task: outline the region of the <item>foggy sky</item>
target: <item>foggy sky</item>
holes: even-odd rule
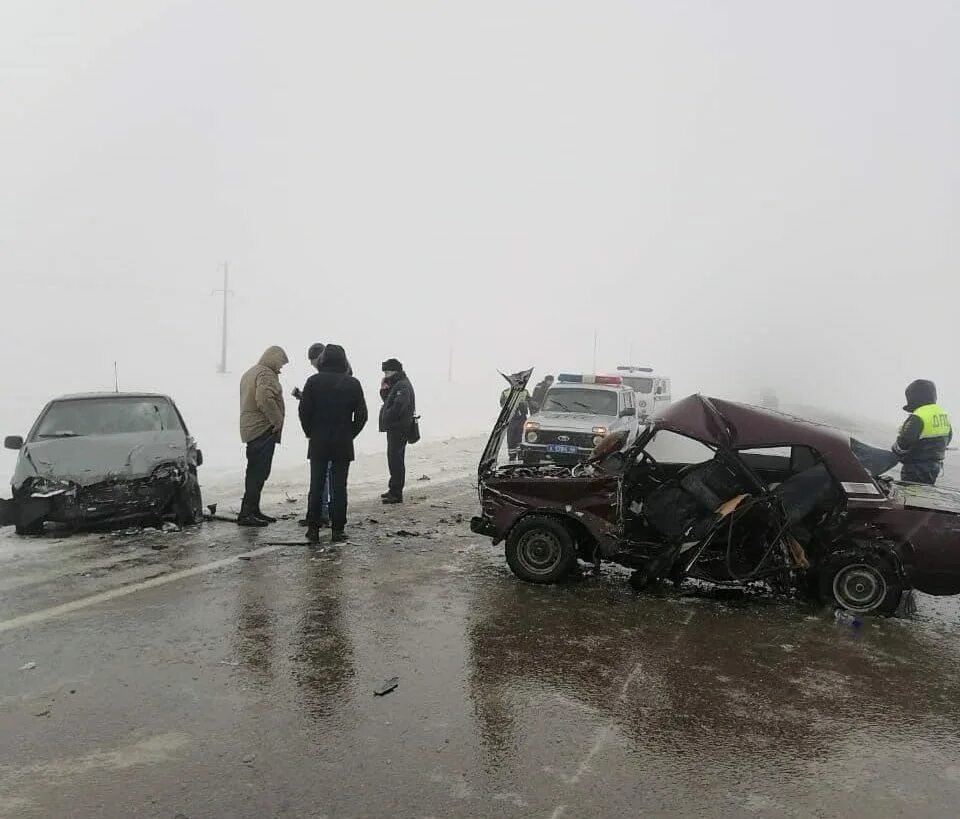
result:
[[[597,330],[600,370],[625,362],[650,363],[673,376],[676,394],[699,390],[748,400],[767,384],[792,398],[895,421],[909,379],[936,379],[944,402],[960,414],[960,377],[956,367],[958,293],[960,9],[954,2],[581,2],[520,0],[303,3],[6,0],[0,27],[0,265],[3,270],[1,433],[21,431],[49,395],[112,386],[115,359],[128,387],[168,389],[197,408],[219,357],[218,266],[229,259],[235,291],[230,362],[234,380],[270,344],[282,344],[296,364],[283,374],[288,387],[307,377],[304,349],[315,340],[344,344],[373,404],[381,360],[394,355],[405,361],[427,406],[434,391],[471,419],[496,413],[497,369],[590,369]],[[446,385],[450,345],[454,350],[454,384]]]

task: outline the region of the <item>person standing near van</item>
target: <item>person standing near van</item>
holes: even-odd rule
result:
[[[387,437],[387,457],[390,476],[387,492],[381,496],[384,504],[390,505],[403,503],[403,494],[405,486],[405,455],[409,437],[416,413],[415,391],[399,360],[391,358],[382,363],[384,378],[381,384],[380,393],[383,402],[379,417],[379,428]]]

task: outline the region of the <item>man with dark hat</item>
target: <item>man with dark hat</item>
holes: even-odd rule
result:
[[[906,403],[904,410],[910,414],[902,426],[892,449],[902,463],[901,480],[907,482],[934,485],[941,471],[946,450],[952,439],[952,429],[948,415],[937,403],[937,391],[934,382],[922,379],[913,382],[905,389]]]
[[[383,362],[382,368],[384,375],[380,390],[381,397],[383,404],[380,411],[379,424],[380,431],[387,434],[387,456],[390,475],[388,491],[381,496],[384,504],[402,504],[405,484],[405,453],[416,412],[415,392],[400,362],[394,357]]]
[[[317,522],[320,527],[329,526],[330,489],[332,481],[332,473],[328,470],[324,488],[324,493],[322,501],[321,517]],[[308,349],[308,361],[318,372],[325,347],[324,343],[314,343]],[[292,392],[294,398],[301,401],[303,393],[300,388],[295,387]],[[309,526],[309,519],[305,517],[298,521],[300,526]],[[307,509],[312,505],[312,500],[308,494]],[[352,371],[350,371],[348,362],[348,374],[352,375]]]
[[[360,382],[348,373],[349,365],[343,348],[329,343],[325,348],[320,361],[319,372],[306,381],[299,408],[299,415],[304,432],[309,439],[308,457],[311,469],[310,504],[308,515],[307,541],[313,543],[319,542],[319,529],[321,524],[324,491],[329,471],[331,488],[330,515],[333,543],[339,543],[347,540],[345,529],[347,518],[347,486],[350,463],[355,459],[354,440],[364,427],[369,416]]]

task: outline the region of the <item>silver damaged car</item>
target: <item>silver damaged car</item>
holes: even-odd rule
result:
[[[203,457],[174,402],[168,396],[145,393],[96,393],[61,397],[48,402],[25,439],[19,436],[6,437],[4,447],[20,451],[12,482],[13,500],[0,500],[0,525],[15,525],[18,534],[40,534],[47,520],[80,528],[137,521],[171,519],[183,526],[202,522],[203,506],[197,471]]]

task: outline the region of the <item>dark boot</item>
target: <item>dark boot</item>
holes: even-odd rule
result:
[[[381,495],[381,499],[385,500],[393,496],[392,492],[388,490],[387,492],[386,492]]]
[[[348,541],[348,536],[343,530],[337,531],[336,530],[332,532],[331,539],[331,543],[344,543]]]
[[[261,510],[257,509],[253,514],[255,518],[256,517],[263,520],[269,524],[276,523],[277,519],[268,515],[264,514]]]
[[[242,527],[250,527],[263,528],[269,525],[266,521],[249,513],[241,513],[237,519],[237,524]]]
[[[403,503],[403,498],[401,497],[390,494],[386,495],[388,496],[383,497],[382,502],[385,505],[398,505]]]
[[[311,544],[319,544],[320,540],[319,530],[318,527],[312,525],[307,528],[306,537],[307,542]]]

